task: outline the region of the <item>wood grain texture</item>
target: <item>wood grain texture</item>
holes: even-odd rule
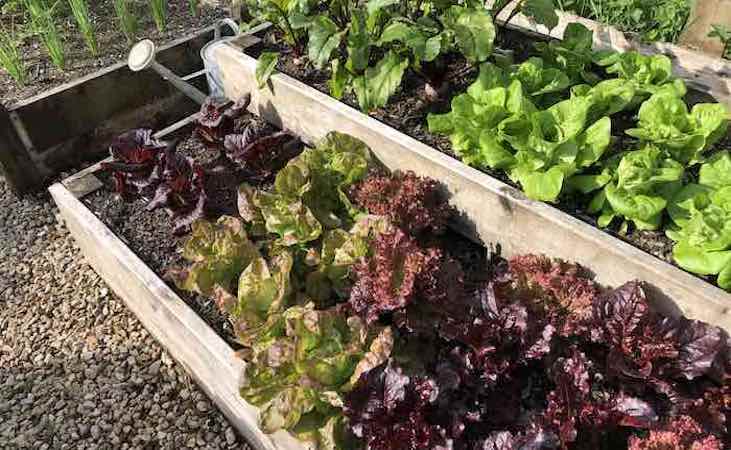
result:
[[[701,51],[711,56],[722,58],[724,50],[724,45],[722,41],[716,37],[710,37],[709,35],[713,29],[713,25],[724,25],[731,28],[731,0],[695,0],[692,4],[691,12],[685,29],[679,39],[679,43],[683,46]]]
[[[302,446],[286,433],[280,432],[271,437],[266,435],[257,427],[258,415],[257,409],[242,400],[238,393],[245,365],[235,354],[233,349],[222,339],[173,291],[110,230],[70,191],[61,182],[51,186],[49,190],[63,217],[66,224],[88,262],[159,342],[193,377],[198,384],[228,418],[230,422],[248,441],[257,450],[304,450]]]
[[[594,32],[594,43],[596,49],[611,49],[621,51],[636,50],[644,54],[664,54],[671,58],[675,75],[686,81],[689,86],[714,97],[718,101],[731,107],[731,62],[720,58],[698,52],[691,49],[668,43],[644,44],[628,39],[625,34],[613,27],[599,23],[595,21],[559,11],[559,22],[558,26],[550,30],[543,26],[536,23],[521,13],[517,14],[509,23],[508,27],[525,33],[558,39],[562,39],[566,28],[570,23],[577,22],[582,24]],[[514,4],[507,7],[497,19],[497,24],[503,24],[513,9]]]
[[[541,253],[577,262],[595,272],[600,283],[613,286],[635,279],[646,280],[660,310],[675,315],[682,313],[688,317],[706,321],[731,330],[731,295],[697,278],[546,204],[529,200],[521,192],[422,143],[286,75],[274,74],[268,88],[258,91],[255,79],[256,60],[226,45],[221,45],[214,52],[228,97],[235,100],[250,91],[252,95],[250,110],[276,125],[293,132],[310,142],[317,140],[334,130],[350,134],[366,142],[381,161],[391,169],[409,170],[443,181],[451,195],[451,201],[462,213],[460,228],[467,235],[488,243],[499,243],[506,255]]]

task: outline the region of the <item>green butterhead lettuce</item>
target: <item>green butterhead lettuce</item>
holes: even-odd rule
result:
[[[272,433],[281,429],[295,429],[303,418],[325,422],[330,417],[339,417],[342,404],[340,394],[347,387],[357,368],[388,358],[392,344],[384,343],[383,339],[392,339],[390,331],[376,330],[369,333],[360,319],[354,317],[346,318],[334,310],[316,311],[313,303],[303,306],[292,307],[280,313],[270,316],[266,323],[244,336],[241,342],[246,346],[243,355],[248,363],[244,384],[241,389],[241,394],[247,401],[260,408],[260,425],[265,432]],[[378,357],[373,355],[373,345],[380,352]]]
[[[505,170],[513,181],[521,184],[527,196],[535,200],[556,201],[562,190],[566,179],[599,160],[609,145],[611,138],[611,121],[607,116],[592,122],[590,112],[597,101],[594,96],[574,96],[558,103],[543,111],[537,109],[530,98],[565,89],[568,85],[566,80],[532,60],[514,68],[514,72],[509,74],[493,64],[482,64],[478,80],[468,88],[467,93],[456,97],[452,102],[452,111],[444,115],[430,115],[428,119],[431,132],[449,133],[454,150],[467,164]]]
[[[649,145],[641,149],[621,154],[608,163],[600,175],[589,175],[577,177],[576,184],[580,190],[587,192],[604,187],[593,199],[590,209],[591,213],[602,213],[598,224],[603,227],[608,226],[614,218],[618,217],[628,222],[633,222],[637,228],[644,230],[657,230],[662,223],[663,214],[669,202],[680,189],[684,172],[684,166],[672,159],[656,147]]]
[[[259,257],[259,252],[252,242],[248,239],[243,222],[237,218],[225,216],[214,223],[203,220],[196,221],[192,226],[192,231],[183,247],[183,257],[192,264],[188,268],[170,271],[170,274],[179,288],[198,293],[205,296],[211,296],[217,286],[229,292],[241,273],[254,259]]]
[[[665,150],[678,161],[684,164],[694,164],[702,160],[702,154],[723,136],[728,129],[729,113],[725,106],[718,104],[696,104],[689,113],[684,101],[676,93],[665,90],[655,94],[640,107],[639,116],[639,127],[627,130],[627,134],[640,140],[653,143]]]
[[[715,155],[706,163],[701,166],[699,180],[699,184],[690,184],[684,187],[673,199],[668,208],[675,227],[665,233],[676,242],[673,252],[676,262],[686,270],[703,275],[718,275],[718,283],[721,288],[731,291],[731,171],[731,157],[727,151]]]

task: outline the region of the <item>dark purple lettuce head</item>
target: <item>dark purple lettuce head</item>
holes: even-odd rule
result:
[[[288,161],[301,153],[304,147],[303,143],[296,137],[287,132],[263,133],[250,127],[241,134],[232,134],[225,137],[224,144],[226,156],[242,170],[248,181],[258,183],[265,182],[272,179],[274,175],[286,165]]]
[[[349,420],[352,432],[365,443],[365,450],[393,450],[436,449],[446,444],[446,432],[442,427],[430,423],[429,417],[433,412],[434,404],[439,394],[437,383],[429,377],[408,375],[392,361],[390,361],[363,374],[351,392],[346,395],[344,413]]]
[[[160,208],[164,208],[174,220],[174,234],[184,233],[194,221],[205,216],[207,209],[208,197],[205,190],[205,177],[203,169],[191,159],[177,153],[175,144],[171,144],[165,150],[156,169],[160,175],[160,181],[155,191],[154,196],[146,208],[151,211]]]
[[[227,103],[211,97],[207,98],[201,108],[195,128],[194,133],[201,141],[206,146],[213,149],[222,149],[225,137],[234,132],[235,125],[235,121],[244,114],[251,101],[251,94],[246,94],[231,106],[227,108]]]
[[[158,161],[158,157],[163,151],[167,144],[154,138],[152,129],[135,129],[124,133],[113,140],[109,148],[112,161],[102,163],[102,169],[112,171],[115,182],[115,188],[118,193],[125,195],[131,195],[144,194],[156,180],[154,172]]]
[[[388,175],[372,175],[352,188],[350,194],[355,204],[367,210],[373,214],[385,216],[408,233],[415,236],[425,232],[439,234],[445,230],[447,222],[454,214],[454,210],[449,204],[444,190],[438,182],[430,178],[419,177],[414,173],[410,171],[405,173],[398,172]]]

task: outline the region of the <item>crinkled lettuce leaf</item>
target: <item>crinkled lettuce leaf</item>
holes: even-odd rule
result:
[[[373,356],[372,345],[376,345],[378,352],[390,351],[392,344],[381,342],[390,336],[390,332],[376,330],[369,334],[361,320],[355,317],[347,318],[335,309],[316,311],[313,302],[303,306],[296,306],[270,316],[264,325],[250,330],[241,338],[245,348],[242,354],[248,363],[241,394],[247,401],[260,408],[260,421],[262,429],[269,434],[281,429],[295,430],[303,419],[307,419],[297,431],[303,433],[307,431],[308,423],[318,414],[324,423],[328,418],[340,416],[342,407],[340,394],[347,386],[357,368],[366,363],[360,363],[368,355],[369,360],[376,361],[384,360],[388,355]]]
[[[196,292],[202,295],[211,296],[217,286],[229,291],[243,270],[255,259],[259,257],[259,251],[249,239],[245,231],[244,224],[240,219],[228,216],[224,216],[214,223],[202,220],[193,223],[191,233],[183,247],[183,257],[192,264],[188,267],[183,269],[176,269],[169,272],[178,287],[185,290]]]

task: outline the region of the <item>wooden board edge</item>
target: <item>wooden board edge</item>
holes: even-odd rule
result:
[[[551,223],[562,233],[579,237],[603,252],[611,253],[619,263],[630,263],[638,272],[635,278],[643,278],[653,285],[651,290],[664,312],[676,315],[681,314],[731,330],[731,294],[604,232],[549,205],[527,199],[521,192],[490,176],[434,149],[284,74],[272,75],[270,87],[261,91],[257,89],[254,79],[256,60],[230,47],[222,46],[216,50],[217,57],[236,65],[235,89],[229,81],[226,94],[234,99],[246,92],[252,92],[251,111],[261,115],[266,119],[302,135],[310,141],[317,140],[322,136],[317,124],[305,119],[294,125],[281,123],[282,108],[295,107],[302,109],[302,105],[295,105],[295,97],[318,105],[321,114],[328,112],[337,116],[338,130],[351,133],[367,141],[376,134],[388,140],[390,144],[389,151],[400,150],[410,152],[439,166],[506,203],[529,214],[534,214]],[[288,103],[277,102],[276,96],[287,92],[292,95]],[[664,292],[681,293],[673,295]]]
[[[257,450],[305,450],[285,432],[267,436],[258,427],[258,411],[239,396],[239,388],[244,368],[244,362],[236,357],[234,350],[221,338],[171,289],[72,193],[62,183],[55,183],[48,190],[53,198],[67,226],[88,262],[137,317],[151,334],[186,370],[226,416],[232,425]]]

